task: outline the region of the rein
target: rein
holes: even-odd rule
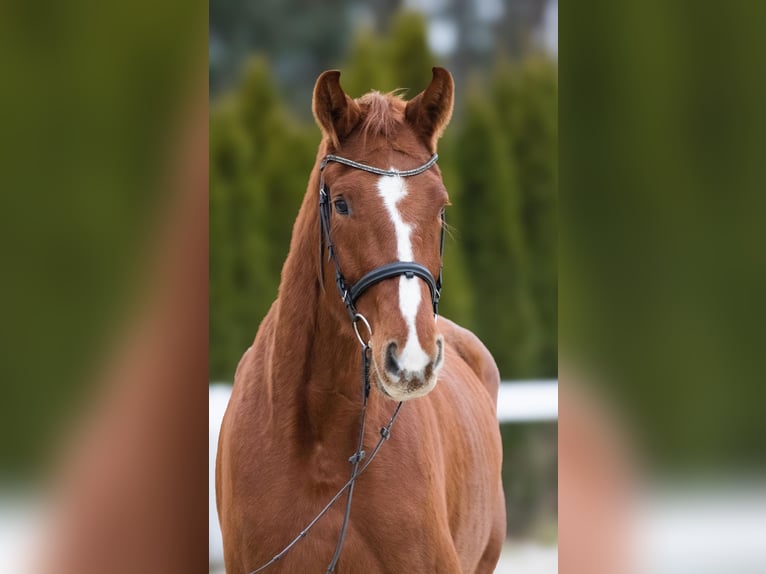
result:
[[[349,489],[344,519],[335,553],[325,573],[333,572],[340,555],[350,514],[350,510],[353,488],[356,480],[368,467],[377,455],[384,442],[390,438],[392,427],[399,414],[402,405],[401,401],[397,406],[387,424],[380,429],[380,437],[368,458],[364,450],[361,450],[365,425],[367,399],[370,391],[369,378],[369,344],[365,344],[362,353],[363,368],[362,372],[363,392],[363,401],[359,440],[357,450],[349,459],[353,466],[352,474],[348,481],[341,487],[325,506],[291,542],[267,562],[249,574],[257,574],[274,564],[284,557],[299,541],[305,537],[316,524],[330,509],[340,497],[346,489]],[[360,467],[360,461],[367,457],[366,462]]]
[[[341,271],[332,241],[330,229],[330,208],[329,193],[324,181],[324,169],[328,163],[335,162],[356,169],[382,176],[395,177],[409,177],[423,173],[436,163],[438,155],[434,153],[425,164],[410,170],[400,171],[395,169],[385,170],[331,154],[324,157],[320,165],[319,213],[320,219],[320,277],[323,277],[323,266],[324,244],[327,243],[328,261],[333,261],[335,268],[335,281],[342,300],[348,311],[355,334],[361,345],[361,370],[362,404],[359,435],[356,452],[348,459],[352,466],[351,476],[325,506],[293,540],[267,562],[249,574],[257,574],[282,559],[316,524],[329,510],[340,497],[344,491],[348,490],[343,522],[334,554],[326,570],[326,574],[332,574],[340,557],[349,521],[355,481],[369,466],[378,453],[384,442],[390,438],[393,425],[398,416],[403,403],[399,402],[387,424],[380,429],[380,438],[368,457],[363,448],[366,418],[366,409],[370,391],[369,372],[370,367],[372,330],[367,319],[356,310],[356,302],[365,291],[381,281],[403,275],[408,278],[419,277],[428,285],[431,296],[434,315],[438,317],[438,305],[441,294],[445,214],[441,212],[442,228],[440,242],[440,266],[438,278],[434,278],[430,271],[423,265],[413,262],[397,261],[377,267],[364,275],[353,285],[348,285]],[[366,342],[359,333],[359,322],[365,326],[369,336]],[[366,463],[360,464],[366,457]]]

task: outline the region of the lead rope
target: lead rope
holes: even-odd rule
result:
[[[365,458],[366,454],[363,448],[363,442],[365,430],[366,408],[370,390],[369,377],[369,362],[371,350],[369,342],[362,347],[362,378],[361,382],[362,386],[363,400],[359,436],[356,453],[349,458],[349,462],[353,464],[351,475],[353,478],[358,470],[360,462]],[[335,551],[331,561],[326,570],[326,574],[332,574],[340,557],[350,516],[350,512],[355,484],[353,480],[348,489],[348,494],[344,516],[344,518]]]
[[[349,495],[347,499],[344,519],[335,552],[326,572],[332,573],[337,564],[341,552],[350,515],[350,511],[354,485],[356,480],[369,466],[377,455],[384,442],[390,438],[393,425],[399,414],[403,402],[398,403],[396,409],[386,425],[380,429],[380,437],[363,466],[359,463],[367,456],[362,448],[365,428],[366,407],[370,389],[369,378],[369,343],[365,343],[362,350],[362,375],[363,403],[359,438],[357,450],[349,459],[353,466],[351,477],[330,500],[325,506],[292,541],[266,563],[249,573],[257,574],[274,564],[284,557],[299,541],[305,537],[316,524],[329,510],[340,497],[344,491],[349,490]]]

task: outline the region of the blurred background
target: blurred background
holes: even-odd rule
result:
[[[763,161],[766,144],[766,83],[763,71],[765,5],[748,2],[619,2],[585,0],[562,4],[560,91],[560,321],[561,365],[559,474],[561,562],[583,572],[629,571],[628,566],[640,561],[644,572],[766,572],[766,429],[763,354],[764,294],[766,290],[766,202]],[[633,556],[606,543],[628,521],[639,531]]]
[[[506,456],[520,471],[507,473],[512,537],[545,541],[555,511],[553,457],[559,453],[558,553],[561,572],[589,573],[640,572],[766,572],[766,403],[761,345],[766,314],[766,196],[764,192],[766,4],[737,0],[728,3],[583,0],[561,4],[560,96],[555,90],[557,4],[533,2],[324,3],[264,2],[239,3],[135,0],[127,5],[79,0],[53,4],[6,0],[0,11],[0,261],[0,572],[26,572],[14,560],[52,512],[63,527],[42,543],[69,547],[68,560],[32,572],[191,572],[204,564],[209,513],[205,428],[211,381],[230,381],[234,363],[255,333],[264,302],[272,299],[288,233],[319,137],[307,108],[312,84],[320,70],[339,66],[347,90],[423,88],[432,60],[448,66],[458,79],[456,116],[439,152],[453,200],[450,221],[457,229],[447,249],[445,312],[479,332],[500,362],[505,379],[557,377],[545,297],[546,274],[545,237],[559,236],[560,421],[504,424]],[[508,315],[481,320],[498,288],[469,281],[471,265],[488,265],[467,247],[478,240],[490,255],[497,249],[514,272],[503,302]],[[213,249],[211,281],[211,331],[221,343],[208,347],[207,139],[213,165],[210,205],[237,204],[211,214]],[[288,185],[260,162],[257,151],[273,149],[275,166],[287,146],[295,152]],[[630,537],[621,527],[641,525],[631,505],[646,514],[638,561],[618,543]],[[560,221],[539,236],[537,221],[547,218],[552,178],[560,183]],[[493,166],[491,180],[468,172],[466,157]],[[556,120],[550,98],[558,103],[559,164],[553,161]],[[63,481],[59,467],[80,468],[73,481]],[[211,97],[211,133],[208,139],[207,97]],[[221,240],[221,235],[237,233],[249,240]],[[511,571],[521,572],[525,559],[516,557]],[[267,120],[253,109],[272,109]]]
[[[244,0],[213,0],[210,4],[210,381],[230,383],[241,355],[252,342],[260,322],[276,296],[282,264],[288,251],[291,232],[321,137],[311,115],[311,99],[315,78],[325,69],[341,69],[341,84],[353,98],[372,90],[406,89],[405,98],[412,98],[429,84],[433,64],[449,68],[457,83],[454,117],[439,145],[440,165],[452,204],[446,216],[453,229],[445,247],[444,292],[440,309],[443,314],[475,332],[492,351],[505,381],[553,381],[541,392],[551,406],[541,417],[509,415],[502,427],[509,540],[555,549],[541,560],[554,572],[557,535],[557,436],[555,382],[557,375],[557,70],[558,6],[556,0],[420,0],[251,2]]]
[[[0,572],[155,572],[188,571],[205,560],[206,481],[205,430],[207,407],[207,97],[207,2],[139,1],[119,5],[80,0],[32,5],[19,0],[7,0],[0,6],[0,66],[4,78],[0,97],[0,381]],[[186,526],[198,521],[198,532]]]
[[[764,192],[766,4],[737,0],[727,3],[582,0],[562,4],[558,166],[551,158],[551,64],[557,60],[557,4],[533,2],[324,3],[264,2],[240,3],[137,0],[121,4],[76,0],[56,4],[5,0],[0,11],[0,261],[0,572],[26,572],[14,560],[52,512],[63,527],[42,543],[69,547],[69,561],[32,572],[191,572],[205,563],[208,518],[205,437],[211,381],[230,381],[234,362],[258,328],[259,306],[273,297],[286,239],[319,137],[309,115],[310,88],[318,72],[339,66],[347,90],[422,88],[432,59],[449,67],[458,79],[456,117],[439,151],[455,206],[450,217],[457,230],[449,246],[444,311],[482,334],[508,377],[556,377],[544,297],[539,297],[547,260],[533,213],[547,214],[549,180],[560,181],[560,220],[546,232],[559,236],[561,378],[559,423],[504,424],[506,458],[521,470],[507,473],[512,536],[546,541],[546,516],[556,516],[551,490],[555,426],[559,426],[558,544],[561,571],[576,572],[640,572],[766,572],[766,425],[761,342],[766,314],[766,196]],[[479,320],[498,290],[469,280],[471,265],[485,264],[467,249],[478,233],[484,249],[505,250],[504,261],[517,270],[503,303],[508,315]],[[207,139],[213,164],[211,200],[239,205],[212,215],[216,268],[211,275],[212,332],[223,344],[208,348]],[[295,148],[289,186],[262,165],[255,151],[271,149],[278,155]],[[639,524],[629,507],[637,504],[647,516],[637,562],[614,538],[626,539],[625,523]],[[477,147],[506,194],[460,165]],[[394,54],[411,22],[420,50]],[[63,494],[61,466],[81,469]],[[249,241],[220,240],[221,233],[247,233]],[[481,227],[459,221],[481,211]],[[462,146],[469,129],[486,135]],[[248,108],[247,89],[263,101]],[[271,122],[252,112],[268,106]],[[222,301],[227,282],[239,287]],[[213,101],[209,139],[207,97]],[[510,121],[514,130],[493,128]]]

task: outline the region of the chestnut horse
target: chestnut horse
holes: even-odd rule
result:
[[[454,86],[450,72],[436,67],[429,87],[410,101],[374,92],[355,100],[343,93],[337,71],[324,72],[316,81],[312,110],[324,136],[296,222],[277,297],[237,368],[232,395],[221,427],[216,474],[218,511],[223,535],[226,571],[230,574],[246,574],[258,570],[298,574],[330,571],[356,574],[401,573],[492,573],[505,536],[505,515],[501,476],[501,444],[495,408],[500,375],[490,354],[474,334],[435,314],[441,283],[441,252],[447,195],[436,161],[436,144],[452,114]],[[351,483],[355,486],[352,508],[348,488],[304,536],[298,536],[342,487]],[[384,428],[400,402],[405,402],[395,425]],[[363,392],[367,367],[373,388]],[[359,423],[363,403],[369,425]],[[363,357],[360,375],[360,342]]]

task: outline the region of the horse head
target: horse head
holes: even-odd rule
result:
[[[341,89],[338,71],[323,72],[315,84],[312,112],[324,136],[316,166],[321,172],[319,213],[322,227],[321,278],[326,293],[340,292],[344,304],[331,297],[333,312],[347,322],[349,314],[357,327],[362,344],[369,344],[373,378],[384,395],[399,402],[423,396],[435,388],[438,372],[444,361],[444,342],[437,325],[437,307],[441,282],[444,211],[449,199],[436,162],[436,145],[452,114],[454,86],[451,74],[442,68],[434,68],[432,81],[426,89],[408,102],[393,94],[370,93],[354,100]]]

